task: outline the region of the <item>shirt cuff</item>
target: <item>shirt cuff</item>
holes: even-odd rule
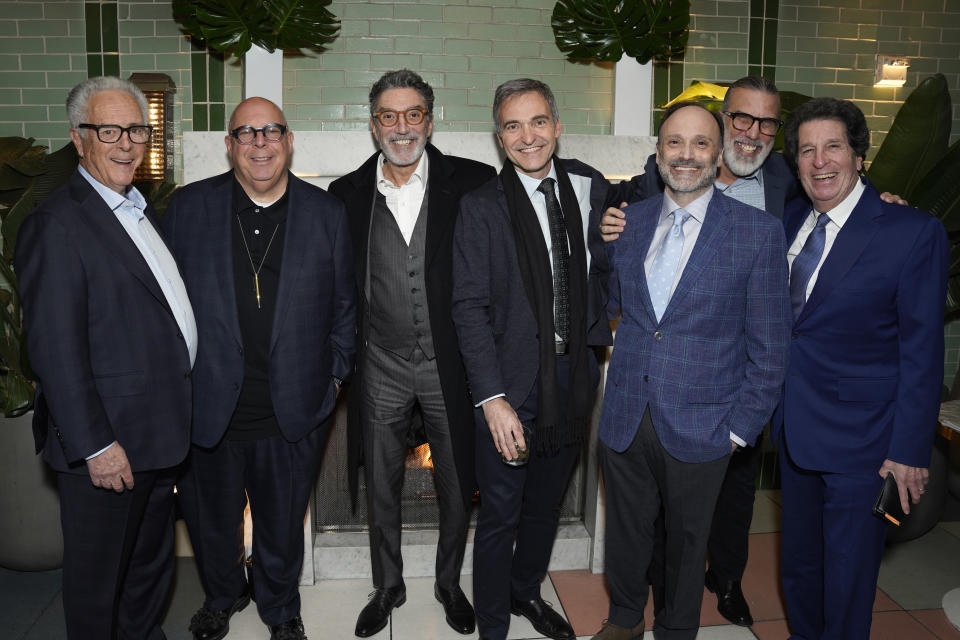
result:
[[[98,456],[117,443],[115,440],[108,445],[95,453],[85,458],[88,461]]]
[[[486,403],[494,399],[498,398],[505,397],[505,393],[501,393],[496,395],[495,395],[485,399],[480,402],[475,404],[474,406],[476,407],[480,407]]]
[[[747,447],[748,445],[744,440],[735,434],[731,430],[730,435],[730,440],[734,442],[741,447]]]

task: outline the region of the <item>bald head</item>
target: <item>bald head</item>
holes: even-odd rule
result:
[[[277,201],[285,192],[288,180],[288,171],[293,149],[293,133],[287,129],[286,120],[282,112],[273,102],[261,97],[253,97],[245,100],[237,106],[230,118],[229,132],[225,139],[228,154],[235,176],[247,195],[254,201],[262,204]]]

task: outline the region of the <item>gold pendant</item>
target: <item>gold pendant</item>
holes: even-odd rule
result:
[[[257,305],[258,305],[258,309],[262,308],[261,305],[261,295],[260,291],[258,274],[255,272],[254,277],[255,290]]]

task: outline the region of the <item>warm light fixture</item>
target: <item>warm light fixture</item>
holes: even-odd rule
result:
[[[909,59],[886,55],[877,54],[876,58],[875,77],[874,86],[899,87],[904,86],[909,65]]]
[[[173,180],[174,155],[173,96],[176,92],[176,87],[169,75],[154,73],[135,73],[130,76],[130,80],[143,92],[147,100],[149,124],[154,128],[144,159],[135,174],[135,180],[168,181]]]

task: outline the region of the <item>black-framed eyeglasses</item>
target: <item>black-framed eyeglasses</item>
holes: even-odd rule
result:
[[[119,141],[124,133],[126,132],[131,142],[138,144],[144,144],[149,141],[152,134],[152,125],[133,125],[129,127],[124,127],[114,124],[103,124],[97,125],[86,123],[80,123],[77,128],[82,129],[90,129],[95,130],[99,141],[105,143],[115,143]]]
[[[423,107],[413,107],[402,111],[398,111],[389,109],[379,109],[372,115],[382,127],[390,127],[395,126],[399,121],[401,115],[408,126],[416,126],[422,123],[426,118],[428,113]]]
[[[237,140],[240,144],[250,144],[254,143],[258,134],[262,134],[265,140],[269,142],[277,142],[281,140],[287,131],[287,126],[275,123],[265,124],[262,128],[256,128],[249,126],[241,126],[234,129],[229,132],[231,136]]]
[[[771,136],[776,135],[783,124],[781,120],[774,118],[759,118],[747,113],[739,112],[723,112],[723,114],[730,118],[734,127],[738,130],[743,131],[749,130],[756,121],[759,125],[759,130],[762,134]]]

